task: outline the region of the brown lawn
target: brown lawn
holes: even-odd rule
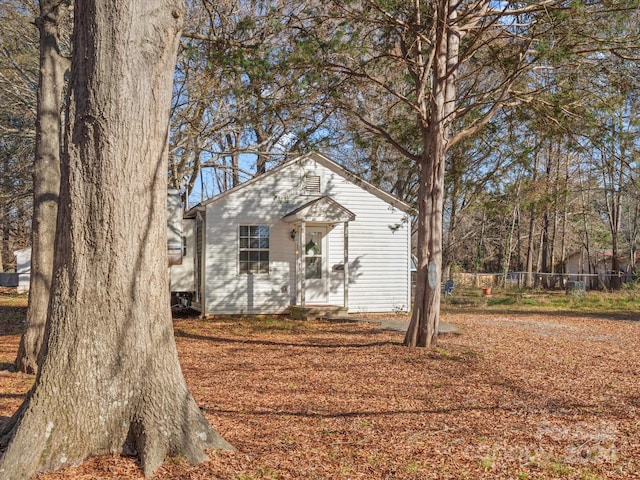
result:
[[[584,480],[640,478],[640,322],[561,315],[493,314],[445,313],[443,319],[458,326],[459,333],[441,336],[437,350],[402,348],[402,333],[385,331],[366,323],[297,322],[277,319],[176,319],[175,332],[184,371],[193,394],[215,428],[238,449],[234,452],[211,452],[211,460],[194,468],[179,458],[169,459],[154,478],[165,479],[576,479]],[[0,297],[0,363],[0,415],[11,416],[34,378],[6,370],[19,345],[19,322],[24,313],[24,298]],[[90,459],[78,467],[41,475],[37,479],[142,479],[136,460],[114,456]]]

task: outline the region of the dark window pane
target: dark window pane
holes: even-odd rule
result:
[[[239,226],[239,269],[240,273],[269,273],[269,242],[270,226]]]

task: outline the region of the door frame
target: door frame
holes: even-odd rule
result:
[[[305,274],[302,280],[305,284],[304,288],[305,294],[305,303],[312,304],[328,304],[329,300],[328,278],[329,276],[328,263],[328,251],[329,243],[328,241],[329,229],[328,225],[318,224],[307,225],[305,229],[304,238],[301,238],[301,252],[302,260],[305,264]],[[321,232],[322,237],[321,241],[320,252],[321,263],[320,267],[321,279],[307,279],[306,276],[307,271],[306,266],[307,259],[317,257],[312,255],[307,255],[306,249],[307,237],[310,232]],[[318,294],[313,296],[310,294]]]

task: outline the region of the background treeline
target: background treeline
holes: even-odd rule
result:
[[[448,150],[444,198],[443,269],[495,272],[561,272],[567,255],[582,251],[594,264],[606,249],[612,256],[612,271],[627,265],[638,250],[640,219],[639,16],[636,2],[535,2],[508,3],[514,13],[475,28],[474,34],[461,37],[459,66],[456,71],[456,118],[453,131],[467,133]],[[176,71],[170,130],[169,185],[180,190],[192,204],[268,170],[293,156],[319,149],[369,181],[412,204],[416,203],[418,182],[417,159],[424,147],[419,118],[419,77],[417,45],[430,40],[418,14],[429,7],[428,2],[381,0],[335,1],[247,0],[189,1],[187,20]],[[38,32],[34,22],[39,7],[35,1],[8,0],[0,4],[0,194],[1,270],[13,267],[13,251],[30,243],[36,95],[38,84]],[[457,4],[462,16],[477,3]],[[470,26],[476,17],[468,14],[463,23]],[[482,23],[493,17],[483,12]],[[512,41],[520,35],[526,42]]]

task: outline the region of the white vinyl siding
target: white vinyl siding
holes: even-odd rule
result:
[[[275,198],[274,193],[281,192],[285,193],[290,189],[300,189],[294,179],[265,176],[263,184],[255,183],[251,186],[223,197],[207,206],[206,213],[207,217],[206,280],[207,298],[206,313],[222,313],[242,314],[265,313],[284,313],[291,302],[291,297],[295,295],[295,242],[290,238],[291,226],[280,219],[293,208],[287,200]],[[239,226],[258,225],[269,227],[269,274],[241,274],[239,267]]]
[[[183,245],[183,255],[181,265],[171,265],[171,292],[195,292],[194,264],[195,257],[195,220],[191,219],[182,219]]]
[[[362,313],[371,312],[387,312],[410,309],[410,267],[409,262],[410,240],[410,222],[406,218],[406,214],[365,190],[331,171],[325,174],[327,193],[335,200],[357,215],[355,221],[349,223],[349,311]],[[336,228],[330,233],[331,250],[330,266],[342,262],[343,248],[343,228]],[[343,273],[332,271],[331,287],[329,302],[333,304],[342,304],[342,284],[339,280]]]

